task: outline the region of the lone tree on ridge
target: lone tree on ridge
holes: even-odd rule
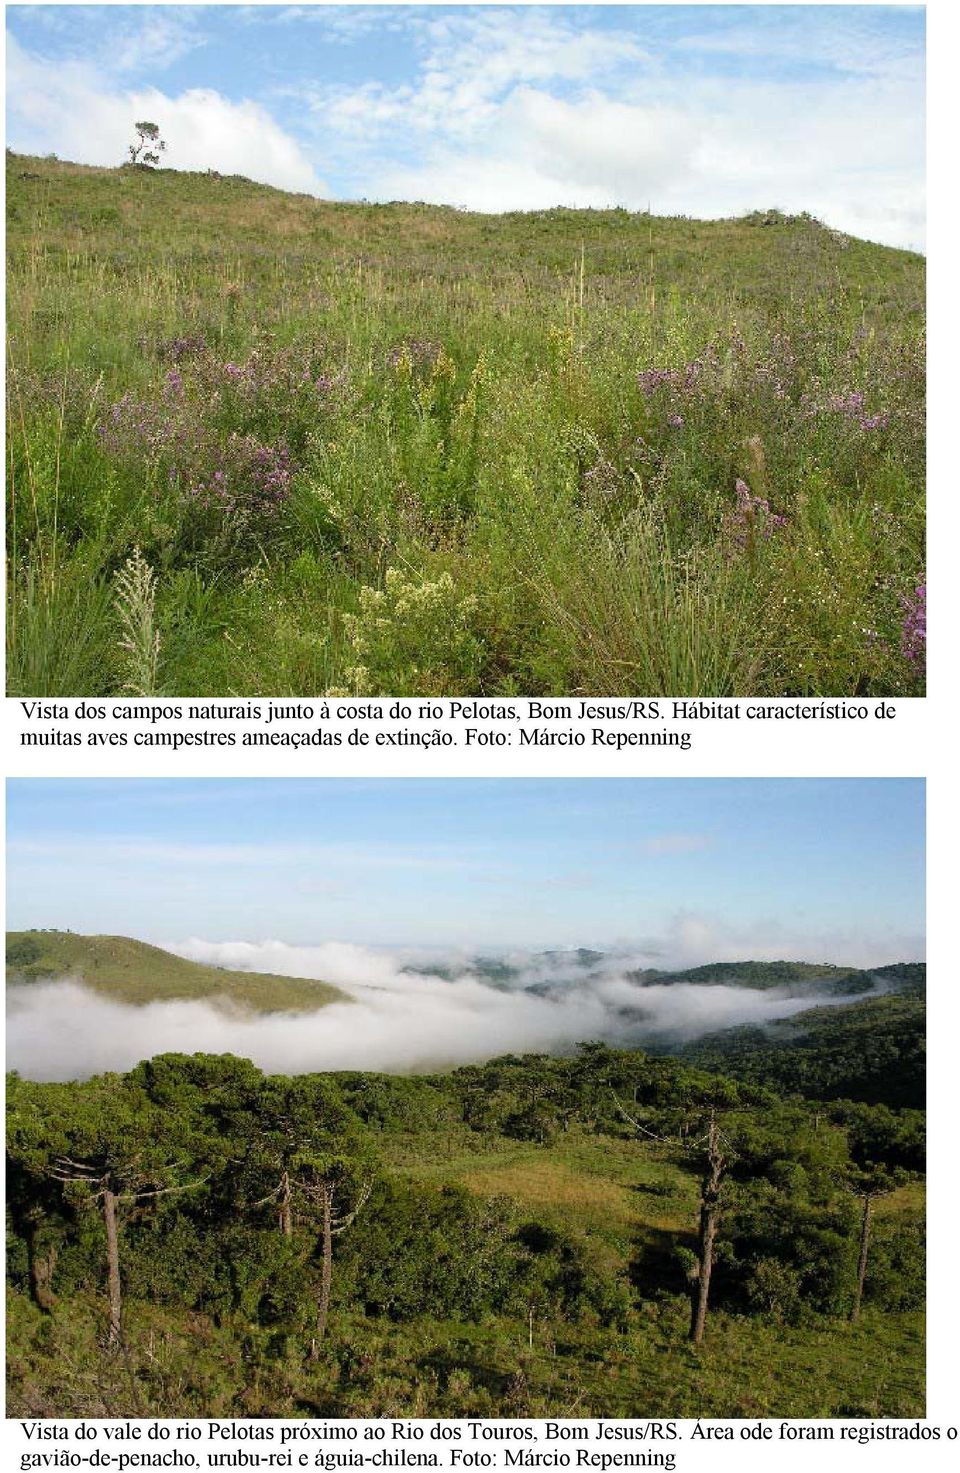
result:
[[[139,141],[128,146],[130,162],[139,167],[154,168],[161,163],[161,154],[166,151],[167,144],[161,139],[158,125],[149,121],[141,121],[134,124]]]

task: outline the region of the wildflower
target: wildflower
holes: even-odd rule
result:
[[[614,495],[621,487],[620,477],[614,465],[605,457],[601,454],[591,468],[584,473],[583,480],[584,490],[592,491],[606,497]]]
[[[703,362],[699,359],[694,359],[686,365],[683,371],[682,386],[685,392],[691,393],[696,386],[701,376],[703,369]]]
[[[684,422],[684,417],[680,414],[673,414],[668,419],[668,423],[671,427],[678,428],[683,426]]]
[[[925,663],[926,639],[926,586],[923,582],[917,586],[913,595],[904,597],[901,601],[904,612],[904,617],[901,634],[901,651],[912,666],[921,670]]]
[[[738,547],[742,548],[754,545],[758,538],[767,540],[788,525],[788,519],[782,515],[771,511],[769,503],[766,499],[753,495],[747,482],[739,477],[734,484],[737,501],[736,509],[725,516],[723,525],[724,529]]]
[[[177,364],[186,358],[199,357],[208,351],[205,339],[199,335],[185,335],[173,339],[161,347],[161,355],[172,359]]]
[[[865,396],[862,391],[850,391],[846,393],[831,395],[824,404],[810,404],[806,411],[808,417],[815,417],[823,412],[839,414],[866,432],[884,428],[889,422],[890,414],[883,411],[868,415],[865,409]]]
[[[673,381],[673,375],[672,370],[652,368],[640,372],[637,376],[639,386],[644,394],[649,397],[662,385]]]
[[[387,358],[388,366],[396,371],[430,370],[443,358],[443,348],[441,344],[426,340],[406,339],[392,348]]]
[[[862,392],[855,391],[844,395],[833,395],[828,399],[826,407],[831,411],[840,413],[849,418],[859,418],[864,408],[864,396]]]

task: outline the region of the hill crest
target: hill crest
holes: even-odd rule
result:
[[[6,952],[7,984],[27,984],[73,977],[100,995],[139,1007],[155,1001],[198,1000],[230,1003],[255,1012],[311,1012],[330,1003],[351,1001],[345,993],[322,981],[260,973],[236,971],[194,962],[148,943],[122,936],[100,935],[87,936],[71,932],[36,930],[7,933]]]

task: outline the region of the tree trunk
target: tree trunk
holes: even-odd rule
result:
[[[701,1206],[698,1248],[699,1270],[695,1279],[689,1339],[695,1344],[700,1344],[703,1339],[708,1308],[710,1283],[712,1273],[714,1246],[718,1223],[719,1201],[709,1202],[705,1200]]]
[[[710,1281],[712,1273],[715,1239],[719,1224],[720,1206],[720,1191],[725,1161],[720,1149],[716,1122],[711,1118],[707,1149],[707,1167],[701,1186],[701,1198],[697,1253],[699,1269],[693,1284],[689,1340],[698,1346],[703,1339],[709,1302]]]
[[[326,1331],[331,1293],[332,1275],[332,1251],[333,1229],[332,1213],[333,1205],[333,1190],[331,1186],[324,1191],[322,1201],[322,1255],[321,1282],[317,1310],[316,1340],[318,1344],[323,1340]]]
[[[57,1259],[58,1250],[56,1243],[48,1243],[45,1248],[40,1245],[40,1225],[35,1221],[28,1224],[27,1245],[30,1283],[32,1297],[37,1306],[45,1312],[50,1312],[56,1303],[56,1297],[51,1288],[51,1282]]]
[[[856,1290],[850,1316],[851,1323],[859,1319],[867,1268],[871,1224],[872,1200],[871,1196],[864,1196],[863,1200]]]
[[[280,1210],[280,1227],[282,1234],[286,1237],[292,1236],[293,1227],[292,1218],[292,1201],[289,1174],[284,1172],[281,1181]]]
[[[121,1290],[117,1217],[117,1196],[109,1187],[103,1190],[103,1215],[106,1237],[108,1272],[109,1319],[108,1344],[112,1346],[119,1345],[121,1338]]]

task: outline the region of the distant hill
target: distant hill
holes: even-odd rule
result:
[[[151,945],[123,936],[89,936],[57,931],[7,932],[6,955],[7,985],[73,977],[101,995],[130,1004],[143,1005],[151,1002],[184,999],[227,1000],[258,1012],[309,1012],[331,1003],[350,1001],[346,994],[325,982],[267,974],[234,971],[193,962]]]
[[[900,991],[925,994],[926,982],[926,964],[917,962],[911,963],[900,963],[882,967],[876,969],[876,975],[894,984]]]
[[[841,1007],[813,1008],[764,1027],[744,1026],[710,1034],[675,1051],[691,1063],[748,1082],[824,1100],[846,1098],[898,1108],[924,1109],[926,1092],[926,1014],[921,990],[925,975],[924,964],[908,964],[885,971],[909,971],[908,985],[901,994],[862,999]]]
[[[684,984],[739,987],[757,990],[786,990],[793,994],[856,996],[874,991],[879,977],[900,991],[921,988],[926,966],[921,963],[902,963],[869,971],[826,963],[745,960],[737,962],[718,962],[680,970],[636,969],[625,972],[626,979],[640,986]],[[420,964],[406,968],[413,973],[440,976],[450,981],[468,971],[491,985],[508,991],[519,987],[542,996],[575,985],[618,961],[617,955],[584,948],[535,952],[516,962],[479,955],[457,966]]]
[[[630,974],[631,980],[647,983],[687,983],[703,985],[729,985],[765,990],[787,987],[794,992],[808,986],[811,991],[845,994],[868,992],[875,986],[871,973],[861,969],[825,964],[815,964],[783,960],[767,962],[751,961],[714,963],[679,971],[662,971],[650,969]]]

